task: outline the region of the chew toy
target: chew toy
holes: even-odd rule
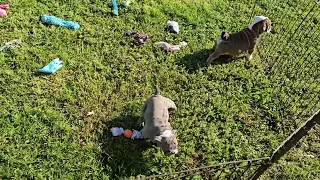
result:
[[[72,21],[67,21],[57,17],[47,14],[41,16],[41,21],[44,23],[52,25],[56,25],[67,28],[72,29],[79,29],[80,27],[81,26],[77,23]]]
[[[146,42],[149,38],[150,37],[146,34],[142,34],[134,32],[132,32],[128,30],[127,32],[126,30],[125,34],[128,36],[132,36],[133,34],[134,38],[134,44],[137,45],[142,45],[146,43]]]
[[[5,9],[8,9],[9,8],[9,4],[2,4],[4,5],[0,5],[0,17],[6,17],[7,15],[7,13]]]
[[[0,5],[0,9],[8,9],[9,8],[9,4],[2,4],[4,5]]]
[[[117,16],[118,16],[118,6],[116,0],[112,0],[111,2],[112,4],[112,13]]]
[[[21,44],[22,40],[21,42],[21,39],[16,39],[14,40],[13,40],[9,42],[5,43],[5,45],[0,48],[0,51],[6,50],[10,50],[21,46],[18,45]]]
[[[167,30],[170,32],[177,33],[178,35],[179,31],[179,27],[178,22],[172,21],[168,21],[167,24]]]
[[[0,17],[6,17],[7,15],[6,11],[4,9],[0,9]]]
[[[122,128],[116,127],[112,127],[114,128],[111,128],[112,135],[115,136],[119,136],[124,133],[124,129]]]
[[[115,136],[119,136],[123,134],[125,137],[130,138],[133,140],[136,139],[143,139],[142,133],[139,131],[132,129],[134,130],[130,130],[128,129],[124,130],[123,128],[119,127],[115,127],[111,128],[112,135]]]
[[[149,38],[147,34],[140,34],[138,33],[134,35],[135,41],[134,39],[134,44],[138,45],[142,45],[146,43],[146,42]]]
[[[55,58],[57,59],[52,60],[49,64],[40,69],[39,68],[39,72],[44,73],[54,73],[62,67],[62,62],[59,58]]]
[[[162,45],[164,50],[170,52],[180,50],[180,48],[181,48],[187,45],[187,43],[183,41],[184,42],[180,42],[179,45],[172,45],[166,42],[158,42],[153,45]]]
[[[125,137],[130,138],[131,138],[132,134],[133,134],[131,130],[127,129],[123,131],[125,132],[123,133]]]

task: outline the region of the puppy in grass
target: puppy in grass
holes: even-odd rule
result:
[[[255,47],[257,43],[257,41],[260,35],[265,32],[269,33],[271,30],[271,21],[268,17],[260,16],[255,16],[254,21],[248,28],[246,28],[239,32],[231,34],[225,33],[227,32],[222,32],[221,36],[216,40],[215,49],[213,53],[209,55],[208,59],[206,61],[207,64],[209,64],[220,56],[222,55],[226,55],[232,57],[242,53],[247,53],[247,59],[251,59]]]
[[[143,129],[141,131],[144,138],[149,139],[159,147],[163,150],[166,155],[174,155],[178,153],[178,144],[175,131],[171,126],[169,122],[169,114],[170,114],[177,110],[175,103],[170,99],[160,95],[160,89],[155,85],[155,91],[154,95],[147,99],[145,103],[141,108],[141,112],[140,117],[138,123],[143,125]]]

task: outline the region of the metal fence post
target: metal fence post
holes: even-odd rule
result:
[[[264,164],[261,165],[255,172],[251,178],[251,180],[257,180],[272,164],[276,162],[292,148],[296,145],[299,140],[306,135],[307,135],[308,131],[313,128],[316,124],[320,124],[320,110],[318,110],[315,114],[306,121],[296,130],[285,140],[281,143],[281,144],[273,153],[269,161],[268,161]]]

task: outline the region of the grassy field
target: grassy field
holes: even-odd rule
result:
[[[0,52],[0,179],[124,179],[132,176],[160,174],[223,162],[270,156],[273,150],[308,117],[313,114],[319,105],[319,60],[310,58],[312,54],[305,53],[301,47],[311,47],[307,52],[319,52],[319,38],[308,39],[308,32],[317,30],[320,20],[318,16],[310,20],[311,24],[302,25],[305,40],[293,39],[295,44],[301,43],[299,47],[283,46],[282,43],[296,30],[287,28],[293,22],[299,23],[303,16],[307,14],[313,1],[262,1],[255,6],[251,1],[193,0],[139,0],[126,9],[121,8],[119,17],[112,16],[109,2],[94,0],[53,1],[39,0],[8,0],[0,3],[11,3],[7,18],[0,18],[0,45],[13,39],[21,38],[23,42],[21,47],[8,52]],[[176,102],[178,110],[171,118],[172,125],[178,132],[180,154],[174,157],[167,157],[157,148],[140,140],[134,141],[121,137],[111,137],[109,129],[114,126],[134,128],[139,115],[140,107],[153,92],[151,87],[156,84],[161,88],[162,94]],[[219,61],[207,67],[203,64],[211,50],[214,41],[223,31],[234,32],[246,27],[256,14],[268,16],[273,20],[274,26],[273,32],[264,36],[259,47],[260,53],[256,52],[253,59],[247,62],[244,57],[231,61]],[[265,175],[263,179],[320,179],[320,130],[318,126]],[[81,29],[73,31],[54,26],[49,27],[39,23],[39,17],[47,12],[62,18],[79,22]],[[40,75],[35,72],[56,57],[60,57],[64,62],[63,68],[53,75]],[[127,29],[149,34],[151,40],[141,47],[131,46],[132,39],[123,35]],[[175,45],[182,41],[188,41],[188,46],[179,52],[167,53],[152,44],[158,41],[166,41]],[[179,22],[181,34],[169,34],[164,31],[168,19]],[[86,117],[88,111],[96,112],[93,116]],[[278,51],[268,51],[276,47]],[[302,7],[297,13],[293,11]]]

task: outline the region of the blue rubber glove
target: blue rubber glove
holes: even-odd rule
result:
[[[39,72],[44,73],[54,73],[62,67],[62,62],[59,58],[55,58],[57,59],[52,60],[49,64],[40,69],[39,68]]]
[[[66,21],[57,17],[50,15],[49,15],[46,14],[41,16],[41,21],[48,24],[58,25],[59,26],[71,29],[79,29],[80,27],[81,26],[77,23],[72,21]]]
[[[112,2],[112,12],[114,15],[118,15],[118,6],[116,0],[112,0],[111,4]]]

